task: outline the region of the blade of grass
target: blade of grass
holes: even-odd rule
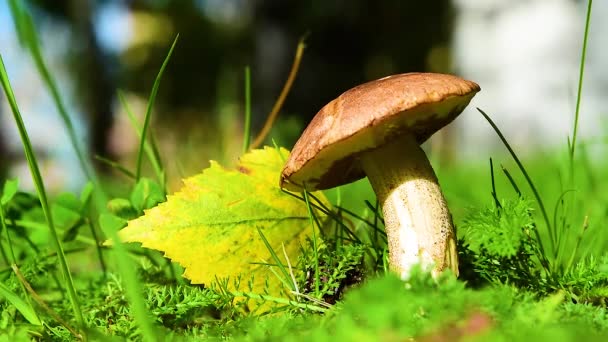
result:
[[[116,260],[115,264],[124,283],[126,296],[129,302],[135,322],[141,330],[143,341],[153,342],[158,340],[157,332],[151,319],[143,297],[142,298],[143,288],[137,276],[137,272],[134,272],[136,266],[127,250],[127,246],[122,242],[117,231],[122,227],[123,222],[117,222],[114,217],[108,214],[102,214],[99,219],[102,227],[104,227],[105,232],[112,242],[112,248],[115,253]]]
[[[9,103],[16,124],[19,132],[32,178],[40,200],[43,212],[51,234],[51,241],[57,253],[61,271],[64,279],[68,294],[77,323],[81,329],[86,327],[75,289],[71,273],[58,235],[55,227],[43,180],[37,163],[33,148],[19,110],[7,75],[2,56],[0,54],[0,83],[2,84],[6,98]]]
[[[42,323],[35,310],[28,296],[25,301],[20,297],[9,289],[4,283],[0,282],[0,294],[4,296],[6,300],[10,303],[32,324],[37,325],[41,325]],[[10,262],[7,257],[9,256],[5,255],[7,265],[14,265],[16,261],[15,253],[8,228],[6,224],[4,212],[4,207],[10,200],[14,196],[15,192],[7,193],[7,189],[10,188],[9,181],[13,186],[13,188],[16,192],[17,180],[8,180],[4,186],[4,190],[0,199],[0,232],[5,232],[10,256]],[[20,285],[23,293],[27,295],[27,290],[24,284],[20,282]]]
[[[376,200],[376,205],[372,205],[368,200],[365,200],[364,202],[368,209],[370,209],[377,219],[377,220],[383,224],[384,224],[384,220],[382,211],[379,207],[379,202],[380,201]]]
[[[14,306],[23,316],[30,324],[41,326],[42,322],[37,315],[34,309],[25,301],[4,284],[5,283],[0,282],[0,296],[3,296],[7,302]]]
[[[374,206],[367,200],[363,201],[368,208],[374,215],[374,221],[372,225],[370,225],[373,233],[372,238],[375,247],[379,247],[378,240],[379,235],[385,243],[388,241],[387,238],[386,231],[377,226],[380,222],[384,226],[385,222],[384,221],[382,210],[378,199],[377,198]]]
[[[580,112],[580,107],[582,99],[582,92],[584,76],[587,47],[593,0],[588,0],[585,21],[585,27],[583,35],[583,43],[581,51],[579,70],[579,75],[577,89],[577,94],[573,128],[571,144],[570,139],[568,140],[569,150],[569,184],[571,188],[575,188],[575,168],[574,166],[575,162],[574,158],[577,141]],[[569,217],[573,216],[574,205],[569,205]],[[571,198],[573,202],[576,198]],[[570,267],[571,263],[566,266]]]
[[[35,291],[27,280],[22,274],[17,266],[14,263],[11,267],[22,285],[24,285],[30,295],[39,306],[49,315],[55,320],[63,326],[78,339],[81,340],[85,339],[84,336],[75,329],[53,310],[46,303]]]
[[[11,259],[9,260],[8,254],[2,242],[0,242],[0,251],[6,265],[10,265],[15,262],[15,256],[10,239],[10,235],[9,235],[4,216],[4,208],[14,197],[18,191],[18,179],[9,179],[4,182],[2,192],[0,195],[0,233],[5,230],[7,237],[8,248],[11,255]]]
[[[491,193],[492,197],[494,200],[496,208],[500,209],[501,207],[500,201],[498,199],[496,189],[495,178],[492,158],[490,158],[489,161],[490,165],[491,185],[491,189],[492,189]]]
[[[310,192],[309,191],[308,196],[317,204],[311,202],[312,207],[319,207],[323,208],[321,212],[329,216],[337,223],[339,224],[343,231],[347,232],[350,237],[358,242],[360,242],[359,238],[356,235],[344,222],[345,221],[352,223],[350,220],[339,215],[333,210],[327,207],[317,196]],[[317,223],[321,233],[324,233],[321,229],[321,225],[319,224],[317,216],[315,214],[315,222]]]
[[[22,8],[20,7],[20,3],[16,0],[9,0],[8,5],[9,3],[9,9],[13,18],[14,29],[17,34],[19,42],[21,47],[25,46],[26,44],[25,30],[23,20],[21,20],[21,14]]]
[[[558,217],[559,209],[562,208],[562,215],[567,211],[564,209],[565,203],[564,198],[569,192],[573,192],[576,190],[570,189],[571,190],[566,190],[561,193],[557,200],[554,211],[553,216],[553,223],[554,227],[558,228],[558,221],[557,223]],[[557,237],[557,250],[558,250],[556,259],[558,265],[561,265],[561,260],[562,252],[564,252],[563,246],[565,246],[565,244],[562,245],[562,239],[565,234],[566,226],[565,222],[562,222],[561,228],[558,230],[560,233]]]
[[[276,297],[249,292],[233,291],[228,292],[235,297],[242,297],[252,299],[267,301],[283,304],[291,306],[302,309],[323,313],[328,311],[328,309],[314,305],[300,303],[296,301],[284,298]]]
[[[374,213],[374,221],[372,222],[357,214],[343,207],[335,207],[340,210],[346,214],[358,220],[371,228],[374,232],[374,234],[379,234],[386,238],[386,234],[384,230],[378,227],[378,222],[382,222],[384,225],[383,220],[377,213],[377,209],[370,205],[368,208]]]
[[[513,188],[517,195],[521,198],[522,196],[522,194],[517,184],[512,176],[508,170],[502,165],[501,164],[501,168],[503,172]]]
[[[135,179],[135,174],[131,171],[129,170],[125,167],[116,162],[106,158],[102,156],[97,155],[96,154],[95,159],[101,162],[118,171],[127,177],[133,179]]]
[[[556,253],[555,246],[555,239],[554,232],[542,199],[527,171],[514,151],[500,130],[489,116],[484,111],[479,108],[476,109],[482,114],[497,134],[502,142],[505,146],[516,163],[526,180],[534,195],[539,207],[547,228],[554,258]],[[544,248],[541,240],[538,241],[540,247],[544,255]]]
[[[244,123],[243,144],[242,153],[245,154],[249,149],[250,142],[251,138],[251,89],[250,66],[246,66],[244,72],[244,76],[245,104],[245,119]]]
[[[49,229],[46,225],[38,222],[25,220],[16,220],[12,223],[18,227],[42,230]],[[97,241],[87,236],[81,235],[83,234],[79,234],[75,237],[75,241],[83,243],[90,246],[95,246],[98,244]],[[62,236],[67,232],[60,228],[56,227],[56,230],[59,235]]]
[[[289,282],[286,281],[286,279],[290,279],[289,273],[272,247],[268,241],[259,227],[256,228],[265,246],[269,252],[276,265],[280,270],[283,276],[284,277],[277,276],[290,290],[294,290],[294,288],[290,286]]]
[[[282,247],[283,255],[287,263],[287,265],[295,293],[299,293],[300,292],[298,287],[297,280],[293,271],[293,268],[286,250],[283,242],[281,245]]]
[[[4,245],[3,241],[0,240],[0,253],[2,257],[2,261],[7,265],[11,264],[11,262],[9,260],[7,251]]]
[[[597,178],[593,169],[592,166],[588,151],[587,144],[580,144],[580,160],[584,171],[586,175],[585,179],[588,181],[588,188],[592,193],[596,193],[598,189],[598,183]]]
[[[318,255],[318,250],[316,234],[315,221],[318,226],[318,220],[317,222],[316,217],[313,212],[311,204],[309,200],[309,196],[308,191],[304,190],[303,192],[303,196],[305,200],[310,220],[311,225],[313,230],[313,252],[314,256],[315,278],[315,294],[319,294],[320,284],[319,262]]]
[[[281,154],[281,146],[280,148],[274,139],[272,139],[272,144],[275,150],[276,150],[280,157],[283,164],[287,163],[286,162],[286,154],[285,156],[282,152]],[[287,154],[288,156],[288,153]]]
[[[372,228],[373,228],[373,242],[375,247],[378,247],[378,232],[382,233],[384,241],[387,242],[387,239],[386,232],[382,230],[383,231],[379,231],[378,224],[381,220],[383,225],[384,223],[379,214],[380,206],[379,200],[376,198],[375,206],[374,206],[372,211],[374,215],[374,220]]]
[[[328,208],[319,200],[312,194],[308,193],[309,197],[317,201],[320,204],[311,203],[312,207],[318,210],[322,213],[329,216],[333,220],[341,226],[341,228],[345,230],[350,236],[353,240],[357,242],[361,242],[359,238],[350,229],[333,211]],[[303,201],[305,202],[305,198],[294,193],[281,189],[282,192],[288,195]]]
[[[324,307],[329,309],[333,307],[333,305],[318,299],[309,295],[301,293],[297,293],[293,292],[291,293],[295,295],[298,297],[304,298],[304,299],[309,301],[321,307]]]
[[[585,27],[583,39],[583,46],[582,46],[580,63],[578,84],[574,123],[572,137],[572,142],[570,150],[570,161],[572,167],[574,160],[574,156],[576,144],[579,118],[580,107],[582,95],[582,90],[584,73],[586,56],[587,45],[591,14],[593,0],[588,0],[587,12],[586,13]]]
[[[19,36],[25,40],[24,43],[33,59],[39,74],[49,91],[65,127],[71,144],[77,156],[80,166],[88,180],[92,182],[97,190],[95,198],[97,207],[103,208],[107,200],[107,198],[96,175],[79,144],[79,140],[72,122],[69,116],[65,105],[61,96],[56,82],[45,63],[40,48],[35,26],[30,15],[24,7],[23,3],[16,0],[10,0],[10,5],[11,13],[16,24]]]
[[[546,255],[539,231],[538,229],[534,229],[534,233],[536,241],[538,241],[539,249],[541,255],[538,255],[539,261],[540,259],[541,264],[548,273],[550,272],[550,264],[546,257]],[[501,164],[501,169],[510,183],[516,193],[520,199],[524,197],[523,196],[517,184],[512,176],[508,170]]]
[[[334,223],[335,227],[335,231],[333,239],[334,241],[334,246],[335,250],[338,250],[343,243],[344,239],[344,231],[338,227],[341,227],[336,223]],[[338,207],[337,206],[336,215],[339,220],[344,220],[343,211]]]
[[[299,69],[299,67],[305,47],[304,41],[306,37],[305,35],[298,43],[293,63],[286,82],[282,90],[264,124],[264,125],[250,146],[251,149],[259,148],[270,131],[287,96],[291,88]]]
[[[292,291],[293,287],[293,283],[291,283],[285,278],[278,273],[274,268],[275,266],[279,266],[280,265],[267,263],[265,262],[252,262],[252,264],[266,266],[277,279],[282,282],[284,286]],[[266,287],[267,285],[268,277],[267,279],[266,277]],[[253,287],[251,285],[250,289],[251,291]]]
[[[100,229],[96,223],[97,214],[92,214],[89,212],[88,216],[89,224],[88,224],[91,235],[96,243],[95,244],[95,248],[99,262],[99,263],[104,279],[108,276],[108,269],[104,257],[102,244],[105,237],[103,238],[99,235]],[[81,233],[77,235],[82,235]]]
[[[166,194],[166,179],[163,165],[158,148],[153,135],[150,136],[150,141],[145,140],[144,146],[145,152],[148,159],[151,163],[156,176],[164,191]],[[123,92],[118,89],[117,94],[118,98],[129,120],[139,139],[142,139],[142,132],[141,128],[127,101]],[[135,174],[133,174],[133,178],[135,178]]]
[[[163,62],[154,82],[148,101],[146,113],[144,119],[144,123],[142,128],[141,135],[140,143],[137,156],[136,173],[136,183],[140,178],[141,176],[144,147],[145,143],[147,139],[147,134],[150,124],[152,107],[154,103],[160,85],[160,81],[172,54],[178,40],[179,33],[174,40],[164,61]]]
[[[580,248],[581,243],[585,233],[587,231],[589,224],[589,219],[588,215],[585,215],[583,223],[580,231],[577,237],[575,247],[572,252],[568,262],[565,269],[569,270],[573,267],[574,261],[578,252]]]

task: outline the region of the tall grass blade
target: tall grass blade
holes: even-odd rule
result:
[[[137,156],[136,173],[136,182],[140,180],[141,174],[144,149],[145,143],[147,139],[147,133],[149,128],[151,117],[151,113],[152,109],[160,84],[161,79],[165,69],[170,59],[179,37],[179,33],[174,40],[164,61],[163,62],[154,82],[148,101],[146,113],[144,119],[144,123],[142,128],[141,135],[140,143]]]
[[[0,234],[2,231],[6,232],[7,244],[11,257],[9,261],[8,253],[4,247],[4,245],[0,240],[0,252],[4,261],[6,265],[11,265],[15,261],[15,256],[9,234],[4,215],[4,208],[13,198],[18,191],[18,179],[10,179],[5,181],[2,190],[0,194]]]
[[[378,211],[378,207],[373,207],[370,202],[368,208],[373,212],[374,216],[374,221],[372,222],[350,210],[343,207],[336,207],[340,210],[346,214],[356,219],[360,222],[370,227],[375,233],[379,234],[385,238],[386,238],[386,234],[384,230],[378,227],[378,226],[381,221],[384,225],[383,219],[379,215]],[[367,200],[364,202],[369,203]]]
[[[159,183],[163,188],[163,189],[166,194],[166,180],[163,163],[156,143],[153,135],[150,135],[150,141],[145,140],[144,147],[145,153],[153,168]],[[142,139],[142,130],[136,118],[126,100],[123,92],[119,90],[117,93],[119,100],[129,120],[139,139]],[[132,178],[136,179],[134,172]]]
[[[575,185],[575,152],[577,143],[580,112],[580,107],[582,99],[582,92],[584,77],[585,65],[589,31],[593,0],[587,0],[587,6],[585,22],[585,27],[583,35],[583,42],[580,60],[576,102],[574,120],[572,135],[572,140],[568,139],[569,155],[569,186],[574,189]],[[570,216],[573,214],[574,206],[570,205],[569,207],[570,211]]]
[[[10,290],[4,283],[0,282],[0,296],[4,297],[8,303],[14,306],[23,316],[30,324],[37,325],[42,325],[42,321],[40,320],[32,306],[31,306],[25,301],[15,293]]]
[[[24,7],[23,3],[16,0],[10,0],[10,5],[11,13],[22,44],[26,46],[30,54],[43,81],[48,89],[66,129],[69,140],[76,154],[81,168],[88,180],[92,182],[97,190],[95,194],[97,208],[103,208],[107,199],[102,187],[90,163],[85,156],[83,151],[80,146],[77,134],[61,96],[56,82],[45,63],[40,49],[38,36],[31,16]]]
[[[271,245],[268,241],[263,233],[259,227],[256,227],[259,235],[270,254],[273,260],[281,272],[282,273],[282,277],[276,274],[279,279],[291,290],[295,290],[292,285],[286,280],[291,278],[290,274],[284,264],[283,264]]]
[[[10,260],[3,246],[2,249],[2,254],[7,265],[14,265],[16,261],[15,253],[8,228],[6,224],[6,218],[4,213],[5,207],[14,196],[18,189],[18,182],[15,178],[14,180],[7,180],[4,185],[2,193],[0,197],[0,232],[5,232],[8,247],[10,255]],[[31,302],[29,297],[27,297],[27,291],[23,283],[20,282],[20,284],[22,291],[26,296],[26,301],[22,300],[17,294],[11,291],[4,283],[0,282],[0,294],[20,312],[31,324],[38,325],[42,325],[42,324]]]
[[[501,208],[501,205],[497,195],[496,188],[494,170],[492,157],[489,160],[490,165],[491,185],[491,194],[494,200],[496,208]]]
[[[311,206],[318,210],[322,213],[329,216],[335,222],[346,232],[347,232],[354,241],[360,243],[361,241],[351,229],[346,225],[334,211],[326,207],[316,196],[311,193],[308,193],[308,197],[316,201],[316,203],[309,202]],[[288,195],[303,201],[306,202],[305,198],[294,193],[281,189],[282,192]]]
[[[59,323],[71,333],[79,340],[86,340],[85,336],[84,336],[75,329],[65,320],[51,308],[45,302],[40,295],[38,295],[32,287],[30,283],[25,278],[18,267],[14,263],[11,267],[14,273],[19,281],[29,294],[34,301],[50,316]]]
[[[96,154],[95,159],[112,168],[118,171],[127,177],[131,179],[135,179],[135,174],[120,164],[114,161],[98,155],[97,156]]]
[[[250,142],[251,138],[251,85],[250,66],[246,66],[244,73],[245,81],[244,87],[245,93],[245,118],[244,125],[243,142],[242,153],[245,154],[249,149]]]
[[[501,169],[516,193],[521,199],[522,195],[522,194],[519,188],[519,187],[510,173],[503,165],[501,165]]]
[[[319,294],[320,284],[319,257],[318,254],[318,246],[316,233],[315,224],[320,228],[320,226],[312,210],[311,204],[309,200],[309,196],[308,191],[304,190],[303,195],[306,203],[311,225],[313,230],[313,252],[314,256],[315,278],[315,283],[314,281],[315,289],[315,294]]]
[[[24,21],[20,18],[22,18],[22,13],[24,10],[18,0],[9,0],[8,3],[10,12],[13,19],[14,29],[17,34],[20,45],[23,48],[26,44],[26,39],[25,34],[26,30],[24,26]]]
[[[594,172],[587,147],[587,144],[580,144],[580,163],[586,175],[585,179],[587,180],[587,184],[588,188],[592,193],[596,193],[598,188],[598,183],[597,178]]]
[[[1,54],[0,57],[0,80],[14,117],[21,139],[28,164],[40,201],[47,224],[51,234],[51,241],[56,251],[61,271],[76,320],[81,328],[85,328],[85,323],[74,286],[73,280],[68,265],[60,240],[55,227],[43,180],[37,163],[35,154],[21,115],[19,110],[7,74]]]
[[[578,84],[576,105],[575,112],[575,117],[572,136],[572,141],[570,151],[570,157],[571,165],[573,162],[576,144],[578,127],[580,107],[582,95],[582,90],[584,74],[586,55],[587,46],[592,6],[593,0],[588,0],[583,41],[580,63]]]
[[[107,214],[102,214],[99,218],[100,224],[106,234],[112,242],[112,248],[115,253],[115,264],[120,275],[124,283],[126,296],[129,302],[135,322],[142,332],[142,337],[144,341],[151,342],[159,340],[157,336],[157,332],[151,319],[143,297],[143,287],[138,278],[137,273],[133,271],[136,267],[128,252],[127,247],[120,239],[118,231],[125,223],[122,221],[117,221],[114,216]]]
[[[380,204],[378,199],[376,199],[375,205],[373,208],[372,212],[374,213],[373,232],[373,242],[375,247],[377,248],[378,246],[378,232],[380,232],[383,237],[384,241],[387,242],[387,238],[386,233],[385,231],[378,228],[378,224],[381,218],[379,212],[380,208]],[[384,222],[382,218],[382,222],[384,225]],[[366,199],[366,203],[370,203],[367,201]]]
[[[572,251],[569,259],[565,269],[569,270],[573,267],[574,261],[578,252],[579,252],[580,246],[585,233],[587,231],[589,224],[588,218],[587,214],[584,218],[583,225],[582,223],[581,229],[577,237],[575,247]]]
[[[566,210],[564,209],[565,205],[564,199],[567,194],[576,191],[571,189],[563,191],[557,200],[554,211],[553,216],[553,225],[559,233],[557,236],[557,255],[556,259],[558,265],[561,265],[562,254],[566,245],[565,244],[561,245],[566,232],[566,221],[565,214]],[[558,224],[558,216],[560,207],[562,210],[562,215],[561,225]]]

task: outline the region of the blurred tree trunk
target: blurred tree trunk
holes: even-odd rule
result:
[[[111,56],[104,55],[96,36],[93,21],[94,7],[100,5],[103,1],[91,0],[56,0],[52,1],[38,0],[30,0],[38,9],[64,23],[71,29],[71,34],[74,41],[71,45],[78,48],[68,54],[71,75],[74,81],[76,92],[75,97],[79,99],[82,110],[87,117],[88,128],[87,133],[89,144],[88,149],[91,155],[101,155],[108,158],[113,158],[108,145],[108,134],[113,122],[112,109],[113,97],[115,88],[113,78],[110,72]]]
[[[83,48],[81,53],[75,57],[75,76],[80,94],[83,100],[84,110],[88,117],[89,150],[94,155],[99,155],[108,158],[114,157],[108,147],[108,134],[113,122],[112,106],[114,91],[114,85],[102,51],[95,33],[92,17],[93,12],[91,0],[69,0],[69,12],[67,17],[71,22],[74,34],[79,35]]]

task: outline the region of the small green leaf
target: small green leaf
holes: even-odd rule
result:
[[[130,196],[131,202],[134,208],[141,212],[145,209],[151,208],[157,205],[157,204],[165,201],[165,195],[160,185],[152,180],[148,178],[141,178],[137,183]]]
[[[138,210],[136,210],[128,199],[120,198],[114,198],[107,203],[107,207],[110,213],[117,216],[127,220],[135,218],[139,216]]]
[[[90,201],[92,197],[93,193],[95,189],[94,184],[91,182],[87,182],[85,186],[83,188],[80,195],[80,201],[82,204],[82,206],[81,211],[82,209],[83,211]]]
[[[30,305],[10,289],[4,283],[0,282],[0,294],[20,312],[30,324],[39,326],[43,324]]]
[[[80,208],[82,207],[82,204],[79,199],[73,193],[65,192],[64,193],[60,193],[54,200],[54,204],[65,208],[75,212],[80,212]]]
[[[4,206],[5,205],[14,197],[18,190],[18,186],[19,182],[18,179],[14,178],[16,179],[10,179],[5,181],[3,189],[2,195],[0,198],[0,205]]]
[[[102,213],[99,217],[99,222],[101,229],[105,232],[117,231],[122,228],[126,226],[127,220],[121,218],[115,215],[106,213]]]
[[[63,234],[62,241],[66,242],[71,241],[77,236],[79,229],[83,224],[83,220],[81,211],[82,205],[79,199],[73,193],[61,193],[51,205],[51,211],[57,227],[64,229],[65,233]]]
[[[32,194],[24,192],[18,191],[8,202],[5,207],[7,219],[11,219],[15,220],[25,218],[29,218],[41,221],[44,220],[43,214],[41,208],[40,201],[38,197]]]

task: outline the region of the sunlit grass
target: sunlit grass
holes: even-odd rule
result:
[[[567,154],[560,150],[520,158],[497,126],[482,112],[507,150],[488,157],[488,161],[457,162],[437,172],[457,227],[467,228],[459,231],[461,258],[477,268],[462,275],[460,281],[449,275],[436,279],[416,273],[405,287],[402,281],[388,274],[386,238],[374,193],[366,180],[326,192],[334,207],[327,206],[310,193],[295,194],[307,208],[315,234],[309,246],[302,246],[305,264],[297,270],[280,262],[281,251],[270,250],[278,275],[295,297],[278,298],[262,293],[227,290],[220,281],[202,288],[186,285],[172,265],[157,253],[121,243],[116,231],[150,207],[144,205],[151,195],[153,205],[165,199],[170,181],[165,163],[182,165],[184,171],[206,164],[201,155],[229,159],[223,145],[203,151],[197,144],[181,148],[175,154],[165,155],[150,132],[152,108],[164,69],[176,45],[174,41],[152,87],[143,124],[137,122],[122,94],[118,96],[140,138],[134,170],[106,159],[130,181],[117,186],[122,196],[96,207],[102,216],[56,210],[57,199],[49,197],[0,57],[0,80],[12,108],[39,197],[19,202],[9,181],[3,191],[0,212],[3,234],[0,249],[6,268],[0,272],[3,281],[0,293],[27,320],[30,336],[45,336],[57,339],[109,337],[104,334],[153,341],[163,334],[201,338],[286,338],[299,334],[327,340],[333,334],[345,337],[401,339],[417,336],[450,336],[472,317],[481,317],[495,338],[520,338],[557,329],[562,336],[578,336],[579,330],[590,335],[608,333],[608,253],[608,194],[608,186],[601,178],[608,170],[608,162],[587,153],[586,142],[577,133],[591,4],[589,0],[572,137],[567,142]],[[241,152],[250,148],[251,96],[249,70],[245,74],[245,111],[243,132],[214,132],[214,128],[204,128],[210,142],[242,136]],[[94,258],[85,251],[99,250],[100,266],[107,257],[109,266],[89,269],[86,276],[70,269],[63,250],[70,245],[74,258]],[[63,103],[35,45],[29,47],[59,106]],[[498,221],[497,227],[523,236],[519,242],[476,229]],[[277,304],[267,312],[243,311],[242,299]],[[13,0],[19,32],[26,37],[33,27]],[[24,319],[2,305],[6,325],[22,326]],[[80,197],[67,202],[76,206],[87,206],[91,189],[85,188]],[[103,237],[96,236],[97,221],[113,243],[102,247]],[[49,229],[50,244],[31,237],[43,229]],[[273,126],[274,132],[294,130],[287,120]],[[503,247],[522,252],[514,257],[501,255]],[[54,259],[58,259],[63,281],[54,276]],[[294,64],[295,71],[304,51],[301,41]],[[258,145],[270,130],[271,123],[253,143]],[[327,222],[321,222],[312,207],[328,216]],[[144,177],[148,170],[155,175],[156,183]],[[487,244],[471,242],[471,236],[478,236]],[[144,168],[144,156],[150,162],[151,170]],[[55,248],[51,255],[43,254],[50,245]],[[363,279],[379,278],[361,286]],[[296,78],[292,69],[287,84]],[[89,232],[78,227],[87,225],[92,228]],[[481,291],[470,287],[485,284]],[[508,222],[525,223],[509,227]],[[229,118],[242,118],[239,112]],[[76,321],[77,331],[69,325]]]

